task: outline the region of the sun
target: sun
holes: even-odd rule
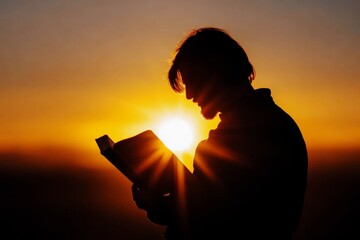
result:
[[[183,152],[190,149],[194,141],[194,130],[191,122],[185,118],[177,117],[170,117],[163,120],[159,125],[156,132],[159,137],[164,143],[170,149],[175,152]]]

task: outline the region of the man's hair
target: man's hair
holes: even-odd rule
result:
[[[238,84],[247,82],[247,84],[251,83],[255,78],[255,72],[253,66],[249,61],[247,55],[242,47],[227,33],[223,30],[217,28],[207,27],[193,30],[183,41],[181,41],[175,50],[175,55],[168,73],[168,79],[173,90],[177,92],[182,92],[184,89],[180,71],[185,68],[192,69],[202,73],[203,77],[201,80],[206,81],[211,78],[206,78],[214,72],[221,74],[222,79],[221,80],[224,85]]]

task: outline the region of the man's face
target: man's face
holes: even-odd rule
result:
[[[217,89],[214,83],[216,81],[211,81],[211,79],[207,78],[200,71],[196,71],[183,70],[181,73],[182,79],[185,86],[186,98],[193,101],[193,102],[198,104],[201,109],[201,113],[205,119],[212,119],[216,116],[219,111],[218,97],[218,93],[219,89]]]

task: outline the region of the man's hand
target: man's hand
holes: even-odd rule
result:
[[[142,209],[147,211],[148,210],[154,206],[159,199],[160,196],[150,191],[143,190],[138,187],[134,184],[133,186],[132,184],[132,189],[133,199],[138,208]]]
[[[163,225],[167,225],[169,217],[169,204],[169,197],[160,195],[150,191],[143,190],[138,187],[134,184],[132,187],[132,192],[134,201],[137,207],[147,212],[147,216],[150,221],[157,224]]]

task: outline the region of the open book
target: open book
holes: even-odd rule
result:
[[[191,173],[186,167],[164,144],[150,129],[135,136],[114,143],[107,135],[97,138],[96,141],[102,155],[104,156],[119,170],[133,183],[144,189],[149,189],[165,195],[175,189],[177,184],[187,178],[187,179],[191,178]]]

